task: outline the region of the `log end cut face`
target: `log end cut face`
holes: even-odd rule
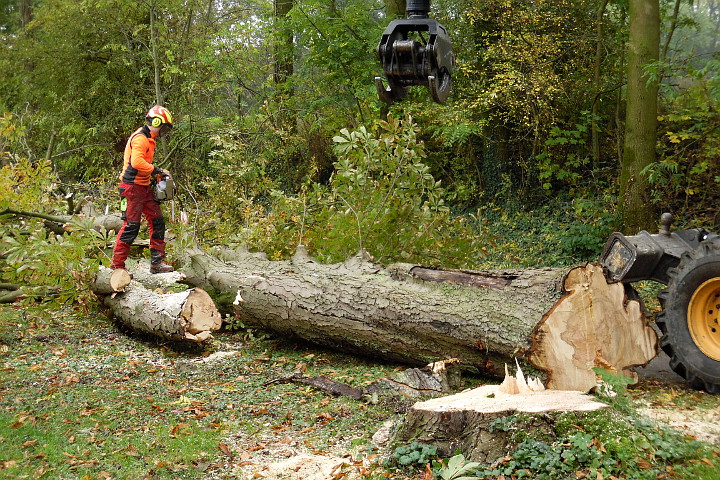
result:
[[[191,290],[183,307],[181,313],[181,317],[186,321],[185,330],[188,334],[198,337],[205,337],[200,339],[201,341],[209,337],[210,332],[218,330],[221,326],[222,321],[221,316],[209,294],[204,290],[196,288]]]
[[[577,390],[586,392],[597,386],[597,378],[593,368],[598,367],[630,376],[634,375],[629,368],[646,364],[657,355],[657,335],[644,317],[639,300],[628,300],[622,283],[607,283],[600,265],[590,264],[570,270],[564,281],[564,290],[568,293],[561,298],[537,326],[533,336],[533,346],[529,356],[530,362],[536,367],[548,372],[548,388],[560,390]]]

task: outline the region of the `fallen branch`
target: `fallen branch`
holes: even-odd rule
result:
[[[123,224],[123,221],[119,214],[100,215],[91,217],[80,215],[52,215],[35,212],[6,208],[0,212],[0,216],[9,215],[41,219],[46,221],[46,227],[50,229],[55,233],[62,234],[68,230],[68,224],[92,218],[92,225],[94,229],[100,231],[104,229],[106,232],[111,231],[119,231]]]
[[[422,368],[411,368],[391,374],[389,377],[381,379],[362,389],[356,388],[323,375],[315,377],[307,377],[298,372],[268,381],[262,385],[266,386],[275,383],[293,382],[309,385],[332,396],[345,396],[358,400],[366,396],[378,395],[389,396],[407,396],[416,397],[421,395],[434,396],[447,392],[456,386],[459,379],[458,362],[457,358],[445,361],[432,363]]]

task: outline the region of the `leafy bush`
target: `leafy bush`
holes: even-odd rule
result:
[[[417,135],[418,129],[410,117],[401,122],[389,116],[388,121],[377,124],[377,133],[363,126],[352,132],[344,128],[335,138],[337,158],[332,175],[326,185],[314,180],[312,175],[307,175],[298,194],[289,194],[282,191],[278,183],[270,180],[262,156],[245,154],[247,148],[234,141],[217,150],[214,174],[206,183],[209,193],[219,200],[212,207],[221,220],[215,228],[214,235],[224,243],[248,244],[253,249],[266,251],[274,259],[289,256],[298,244],[308,245],[321,262],[342,261],[364,248],[382,262],[401,261],[416,261],[430,264],[467,265],[472,252],[479,250],[480,237],[463,217],[452,217],[445,204],[448,194],[433,177],[424,163],[425,150]]]
[[[0,241],[4,254],[0,261],[0,281],[20,285],[29,297],[38,296],[46,299],[54,296],[61,301],[87,300],[86,296],[90,279],[97,271],[107,240],[106,233],[94,230],[90,219],[83,221],[79,219],[69,224],[69,231],[63,235],[49,233],[42,223],[33,219],[19,220],[15,216],[6,214],[0,224]],[[12,206],[14,210],[37,210],[38,205],[51,209],[56,202],[51,194],[57,180],[53,174],[49,162],[43,160],[35,163],[21,159],[0,170],[0,190],[3,194],[0,201],[0,212]]]

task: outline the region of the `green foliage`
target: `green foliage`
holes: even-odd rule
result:
[[[23,125],[15,116],[9,112],[4,112],[0,120],[0,159],[5,157],[6,153],[13,153],[27,134],[27,127]]]
[[[429,168],[423,162],[425,155],[424,147],[417,137],[418,130],[410,117],[401,123],[389,117],[388,121],[380,123],[381,133],[379,137],[374,136],[363,127],[355,131],[342,130],[340,136],[334,137],[339,158],[335,165],[336,171],[330,183],[331,203],[325,212],[333,229],[325,238],[332,242],[337,241],[343,244],[345,249],[367,249],[382,259],[398,253],[411,256],[414,249],[426,247],[439,233],[439,226],[447,218],[448,209],[445,205],[445,191],[429,172]],[[345,251],[345,256],[353,251]]]
[[[715,193],[720,179],[720,167],[716,159],[720,156],[720,113],[720,75],[718,71],[720,61],[716,59],[710,61],[701,68],[688,67],[682,78],[681,86],[674,87],[666,86],[663,91],[667,101],[669,111],[659,117],[659,123],[662,134],[658,139],[658,144],[661,154],[656,161],[647,166],[643,172],[648,178],[653,187],[653,202],[662,205],[672,205],[674,211],[680,211],[689,207],[691,203],[698,204],[712,203],[718,199]]]
[[[588,133],[590,129],[590,122],[592,117],[589,112],[582,112],[582,119],[580,123],[576,123],[573,129],[562,129],[554,125],[550,130],[548,138],[545,142],[546,149],[537,156],[539,173],[538,177],[544,189],[550,191],[553,187],[553,181],[569,188],[571,194],[577,189],[585,175],[589,173],[586,167],[590,162],[586,146]]]
[[[539,266],[546,265],[559,266],[597,259],[609,233],[613,231],[615,224],[615,217],[609,202],[591,200],[580,197],[569,202],[558,200],[532,208],[526,208],[516,202],[498,203],[488,203],[470,215],[474,225],[486,242],[477,254],[476,262],[484,267],[491,268],[507,268],[513,266]]]
[[[386,460],[385,465],[388,467],[396,466],[406,470],[410,470],[414,468],[422,468],[437,458],[437,446],[429,444],[422,444],[418,442],[413,442],[409,445],[396,447],[391,456]]]
[[[620,373],[616,374],[600,367],[593,367],[593,372],[601,378],[602,383],[598,392],[602,399],[606,399],[616,410],[627,413],[632,413],[632,399],[627,390],[627,386],[635,382],[633,379]]]
[[[103,251],[108,239],[106,233],[97,231],[93,228],[91,219],[77,219],[69,224],[68,232],[63,235],[49,233],[42,223],[32,219],[22,222],[13,219],[13,215],[3,215],[0,224],[0,243],[5,254],[0,262],[0,277],[2,281],[21,285],[31,297],[35,295],[46,299],[54,297],[61,302],[81,300],[87,301],[90,280],[95,273],[104,255]],[[36,210],[38,205],[51,206],[53,197],[51,193],[58,180],[52,175],[49,161],[41,161],[34,163],[22,159],[0,170],[0,211],[10,207],[16,210]]]
[[[489,478],[508,477],[547,480],[573,477],[577,471],[590,478],[608,478],[612,476],[636,480],[650,480],[665,472],[668,465],[688,462],[708,453],[699,449],[700,444],[666,428],[660,428],[643,418],[634,416],[622,416],[612,411],[601,411],[588,414],[579,420],[574,413],[565,414],[567,418],[559,417],[555,424],[556,439],[546,441],[526,436],[497,466],[491,467],[468,463],[459,455],[453,457],[455,471],[460,470],[469,477]],[[444,471],[442,464],[436,464],[434,470],[438,476]]]
[[[463,454],[452,456],[448,461],[447,466],[443,465],[437,469],[437,476],[443,480],[468,480],[473,477],[464,476],[469,473],[476,469],[481,465],[476,462],[466,462]]]
[[[220,202],[214,207],[223,220],[214,232],[226,241],[248,244],[252,248],[264,250],[274,258],[282,258],[292,253],[298,244],[308,245],[322,262],[342,261],[364,248],[381,261],[410,260],[453,265],[463,264],[478,244],[478,236],[463,218],[452,217],[445,204],[448,194],[433,177],[425,163],[425,147],[417,136],[418,130],[411,118],[401,122],[389,117],[388,121],[379,123],[376,134],[364,126],[353,132],[345,129],[335,138],[338,157],[327,185],[314,181],[314,172],[308,172],[298,195],[286,194],[267,172],[273,166],[271,160],[263,157],[268,144],[245,143],[241,134],[237,141],[219,144],[211,165],[218,167],[204,185]],[[277,141],[275,154],[288,148],[288,142]]]

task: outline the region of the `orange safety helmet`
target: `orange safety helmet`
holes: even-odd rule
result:
[[[166,128],[173,128],[173,121],[171,113],[164,106],[154,105],[148,112],[146,116],[150,125],[154,127],[159,127],[166,126]]]

